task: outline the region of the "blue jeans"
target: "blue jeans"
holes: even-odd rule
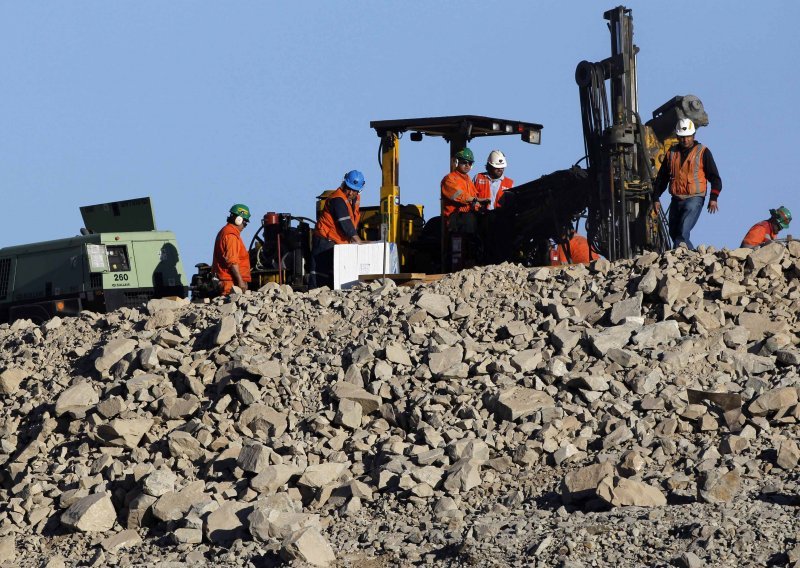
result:
[[[694,246],[690,239],[690,232],[696,224],[702,210],[705,199],[705,195],[683,199],[672,198],[669,211],[669,230],[670,236],[673,242],[673,247],[677,248],[681,243],[685,243],[688,248],[693,250]]]

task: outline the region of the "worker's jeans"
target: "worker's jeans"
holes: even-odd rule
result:
[[[669,211],[669,230],[670,236],[673,242],[673,247],[677,248],[681,243],[685,243],[688,248],[693,250],[694,246],[690,239],[690,232],[695,225],[701,213],[705,199],[704,195],[685,199],[672,198]]]

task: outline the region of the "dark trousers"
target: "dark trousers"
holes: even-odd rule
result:
[[[681,243],[685,243],[688,248],[692,250],[695,248],[690,239],[690,232],[693,228],[698,220],[702,210],[705,199],[705,195],[683,199],[672,198],[669,211],[669,230],[670,236],[673,242],[673,247],[677,248]]]
[[[336,245],[332,241],[315,236],[314,235],[312,245],[311,270],[309,274],[309,289],[325,286],[333,289],[333,247]]]

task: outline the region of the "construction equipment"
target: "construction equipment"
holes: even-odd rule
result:
[[[628,258],[645,251],[664,252],[670,245],[666,222],[653,187],[654,178],[667,152],[677,141],[674,130],[678,119],[691,119],[697,127],[709,124],[702,102],[693,95],[675,96],[655,110],[651,119],[644,124],[639,115],[636,56],[639,49],[633,42],[632,10],[620,6],[604,13],[611,33],[611,57],[598,62],[581,61],[574,72],[580,93],[585,155],[572,167],[505,190],[501,208],[451,215],[446,225],[438,215],[425,221],[423,206],[400,204],[400,141],[407,132],[415,143],[428,136],[443,139],[449,144],[449,168],[455,167],[453,158],[466,148],[469,141],[479,137],[517,135],[526,143],[541,144],[542,124],[473,115],[466,115],[375,121],[370,123],[380,140],[378,157],[382,175],[379,207],[361,207],[360,237],[365,240],[383,240],[397,244],[401,273],[446,272],[477,265],[510,261],[533,265],[551,264],[553,247],[567,243],[567,236],[584,218],[588,238],[593,250],[611,260]],[[305,282],[299,262],[295,264],[293,286]],[[327,195],[323,194],[318,205],[319,212]],[[586,170],[577,166],[586,159]]]
[[[304,291],[308,289],[307,277],[311,261],[311,248],[312,226],[316,221],[303,217],[298,217],[285,213],[268,212],[263,217],[260,225],[252,239],[248,248],[251,268],[251,288],[257,289],[270,282],[289,285],[297,290]],[[190,289],[194,301],[219,296],[219,282],[212,273],[211,266],[206,263],[196,264],[197,272],[192,278]]]
[[[174,234],[168,231],[156,231],[150,197],[80,207],[84,225],[79,236],[0,249],[0,322],[26,318],[40,323],[56,315],[75,315],[85,309],[103,313],[121,307],[141,307],[150,299],[171,296],[185,298],[187,293],[186,279]]]
[[[665,153],[675,141],[674,127],[678,119],[690,118],[699,126],[708,125],[708,118],[699,99],[691,95],[671,99],[653,113],[653,119],[644,125],[639,117],[636,55],[640,49],[633,43],[633,25],[631,9],[620,6],[604,13],[611,33],[611,57],[595,63],[583,61],[577,66],[575,77],[579,88],[587,165],[591,187],[586,225],[589,240],[597,250],[611,260],[629,258],[646,250],[662,252],[670,246],[665,220],[653,190],[653,181]],[[605,82],[610,82],[610,102],[606,94]]]
[[[380,206],[377,211],[362,208],[362,222],[371,226],[386,224],[387,241],[397,243],[401,269],[405,272],[427,272],[443,270],[455,270],[471,265],[483,263],[486,259],[484,251],[491,248],[484,228],[492,225],[483,218],[476,222],[460,226],[461,230],[446,231],[440,217],[436,216],[428,221],[420,233],[418,220],[422,217],[422,206],[400,206],[399,149],[401,138],[409,131],[411,141],[420,142],[425,136],[443,138],[450,146],[448,170],[452,169],[453,159],[473,138],[516,135],[529,144],[541,144],[542,124],[474,115],[452,116],[374,121],[369,123],[380,139],[379,159],[382,175]]]
[[[307,290],[307,276],[311,260],[311,241],[313,220],[302,217],[297,217],[284,213],[269,212],[263,217],[261,226],[251,241],[250,246],[252,285],[257,288],[269,282],[289,285],[298,290]]]

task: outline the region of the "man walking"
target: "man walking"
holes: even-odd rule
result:
[[[700,215],[707,191],[707,183],[711,186],[707,209],[712,215],[718,211],[718,198],[722,188],[722,182],[716,165],[710,150],[695,140],[696,129],[692,120],[685,118],[679,120],[675,131],[679,142],[668,151],[658,173],[654,188],[656,195],[660,197],[668,185],[672,197],[669,212],[669,232],[675,248],[683,243],[690,249],[695,249],[689,235]]]

